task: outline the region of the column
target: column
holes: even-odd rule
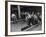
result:
[[[19,18],[21,18],[20,13],[20,6],[18,4],[18,12]]]

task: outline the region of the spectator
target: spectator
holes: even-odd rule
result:
[[[12,14],[11,17],[13,21],[13,23],[15,23],[17,19],[15,14]]]

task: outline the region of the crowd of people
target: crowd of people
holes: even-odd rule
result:
[[[39,24],[43,23],[41,21],[41,17],[42,17],[40,13],[38,12],[36,13],[32,12],[32,14],[28,13],[24,13],[27,14],[26,19],[28,27],[29,26]]]
[[[35,13],[34,12],[30,13],[32,14],[25,12],[25,19],[26,21],[28,26],[39,24],[43,23],[41,22],[42,18],[41,20],[42,17],[40,13],[39,12]],[[14,22],[15,23],[17,19],[16,15],[14,14],[12,14],[11,17]]]

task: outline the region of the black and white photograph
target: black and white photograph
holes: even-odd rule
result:
[[[17,32],[22,31],[37,31],[38,29],[38,31],[41,30],[42,30],[42,10],[41,12],[42,8],[41,6],[28,6],[16,5],[11,5],[11,17],[10,15],[11,23],[10,21],[11,27],[11,32],[15,32],[19,31]]]
[[[44,33],[44,3],[40,4],[42,3],[34,3],[22,2],[8,2],[8,35],[13,35],[26,34],[33,34],[40,33]]]

